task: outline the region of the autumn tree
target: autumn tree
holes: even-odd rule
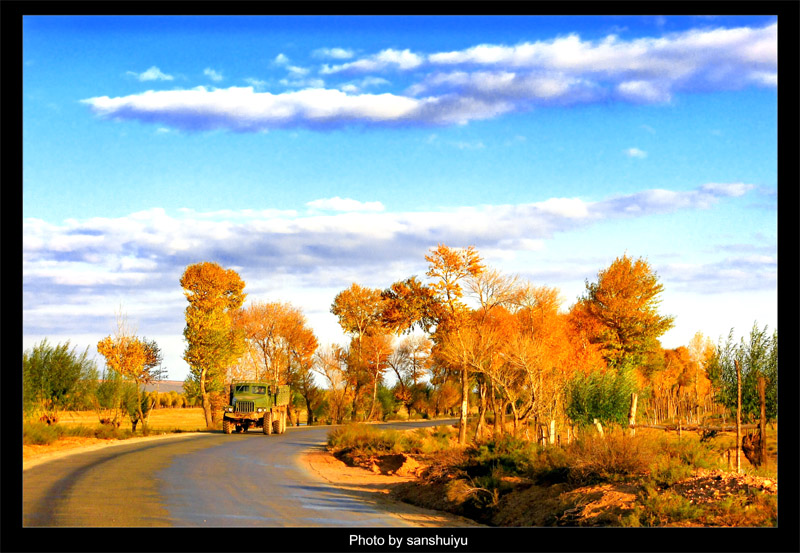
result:
[[[225,269],[214,262],[202,262],[188,266],[181,278],[180,282],[189,303],[185,311],[186,323],[184,334],[187,344],[183,358],[190,365],[191,378],[198,383],[198,392],[201,398],[207,427],[212,428],[214,424],[211,394],[220,395],[224,387],[223,380],[226,367],[240,356],[244,348],[242,332],[235,328],[232,322],[234,314],[241,306],[246,296],[243,291],[245,284],[233,269]]]
[[[388,364],[397,377],[395,392],[397,399],[403,402],[410,417],[414,405],[419,402],[420,396],[424,391],[424,385],[422,381],[431,364],[431,349],[433,344],[431,340],[424,336],[416,335],[407,337],[398,342],[387,360]]]
[[[467,309],[461,300],[464,294],[462,283],[468,277],[475,277],[485,270],[482,260],[474,246],[461,249],[450,248],[444,244],[440,244],[424,257],[429,264],[426,275],[433,280],[432,287],[444,308],[440,312],[436,327],[435,342],[441,343],[449,333],[458,333]],[[470,374],[468,365],[461,355],[461,360],[451,357],[454,369],[461,373],[461,409],[459,425],[459,443],[466,443],[467,420],[469,405],[469,394]]]
[[[237,312],[234,318],[236,328],[241,330],[250,347],[244,360],[254,360],[255,379],[265,378],[289,385],[295,390],[302,393],[311,417],[311,404],[315,395],[314,380],[309,374],[313,356],[318,344],[314,334],[301,310],[288,303],[272,302],[256,302]],[[291,403],[288,415],[292,421]]]
[[[161,364],[161,355],[159,347],[155,341],[138,338],[128,325],[124,316],[120,315],[117,320],[117,328],[114,336],[108,336],[97,343],[97,351],[104,357],[108,368],[122,377],[134,383],[136,392],[135,415],[131,417],[134,429],[138,421],[142,421],[144,434],[148,432],[142,404],[142,386],[160,378],[160,372],[155,368]]]
[[[641,258],[634,260],[626,255],[615,260],[607,269],[599,271],[597,283],[586,282],[586,293],[574,307],[590,320],[589,329],[592,333],[591,341],[598,344],[609,366],[619,369],[634,367],[642,362],[644,355],[657,346],[657,339],[673,326],[674,317],[658,315],[659,296],[663,289],[649,263]]]
[[[700,422],[700,411],[701,407],[705,410],[707,407],[709,399],[712,399],[712,388],[710,380],[707,373],[707,366],[714,354],[714,345],[710,338],[704,336],[701,332],[697,332],[693,337],[688,346],[689,353],[694,371],[694,400],[695,418],[698,423]]]
[[[347,378],[345,369],[347,353],[341,346],[331,345],[320,349],[314,354],[312,370],[325,378],[328,384],[327,396],[329,411],[329,420],[333,423],[340,424],[344,418],[347,399]]]
[[[426,333],[430,333],[432,329],[443,318],[442,304],[434,288],[419,281],[415,275],[404,280],[393,283],[389,288],[383,291],[381,295],[385,303],[382,314],[382,324],[393,332],[399,334],[410,333],[416,328]]]
[[[357,402],[363,385],[368,382],[373,385],[372,403],[373,407],[377,397],[377,374],[370,370],[368,362],[365,358],[364,345],[365,339],[370,336],[386,334],[387,330],[382,319],[386,303],[379,289],[364,288],[354,282],[350,287],[337,294],[331,307],[331,313],[336,316],[343,331],[351,336],[351,345],[349,349],[348,363],[349,379],[354,386],[355,392],[353,399],[353,418],[357,418]],[[364,375],[368,377],[365,382]]]

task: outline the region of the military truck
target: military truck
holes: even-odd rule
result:
[[[280,434],[285,433],[287,409],[290,399],[290,387],[286,385],[279,385],[273,381],[260,382],[252,381],[232,382],[230,393],[230,404],[225,407],[223,421],[223,430],[225,434],[230,434],[234,431],[239,432],[245,432],[251,427],[262,428],[263,434],[268,435],[273,433]]]

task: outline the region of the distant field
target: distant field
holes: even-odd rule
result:
[[[202,408],[169,408],[155,409],[151,412],[149,420],[149,427],[154,430],[171,430],[190,431],[205,430],[205,420]],[[61,412],[58,423],[67,424],[80,424],[92,426],[99,423],[97,414],[93,411]],[[128,420],[124,418],[123,425],[131,425]]]

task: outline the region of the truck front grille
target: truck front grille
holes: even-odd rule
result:
[[[235,412],[246,413],[255,411],[255,406],[253,401],[237,401],[235,405]]]

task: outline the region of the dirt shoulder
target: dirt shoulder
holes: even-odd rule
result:
[[[75,454],[111,447],[145,441],[164,440],[162,439],[194,436],[203,433],[197,432],[187,432],[178,434],[172,433],[152,436],[131,438],[122,440],[81,437],[65,437],[52,444],[42,445],[22,445],[23,471],[46,462]]]
[[[469,527],[482,526],[475,521],[449,513],[415,506],[394,499],[391,494],[394,489],[401,485],[416,481],[414,476],[387,475],[361,468],[349,466],[332,455],[322,445],[302,456],[302,462],[314,474],[336,487],[347,490],[386,511],[417,526],[426,527]]]

